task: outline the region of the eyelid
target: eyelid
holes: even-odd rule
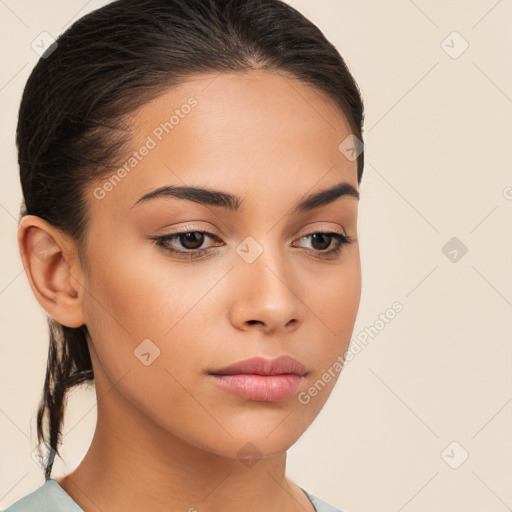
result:
[[[218,230],[211,225],[204,227],[188,223],[180,226],[174,227],[169,231],[166,230],[169,228],[161,228],[166,231],[161,236],[177,234],[188,232],[207,232],[220,237],[221,235]]]
[[[348,235],[344,227],[340,227],[339,225],[335,226],[328,226],[324,225],[320,226],[315,225],[305,231],[306,234],[301,236],[308,236],[308,235],[321,232],[326,233],[336,233],[342,235],[348,236]],[[297,231],[300,232],[301,230]],[[313,223],[316,224],[318,223]]]

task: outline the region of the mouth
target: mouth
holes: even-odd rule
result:
[[[271,360],[257,357],[237,362],[225,367],[208,372],[213,381],[222,388],[228,391],[250,400],[266,402],[279,402],[294,395],[308,373],[303,364],[288,356],[281,356]]]

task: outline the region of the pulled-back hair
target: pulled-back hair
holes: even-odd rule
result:
[[[240,72],[256,69],[285,73],[315,88],[334,101],[346,117],[352,133],[362,142],[363,104],[359,90],[342,57],[316,26],[294,8],[279,0],[118,0],[85,15],[64,32],[39,60],[26,83],[20,107],[16,138],[21,183],[24,199],[20,215],[31,214],[42,218],[72,237],[76,241],[81,262],[87,267],[84,248],[88,222],[85,193],[88,184],[107,175],[123,163],[130,138],[129,115],[142,105],[189,78],[203,73]],[[87,325],[77,328],[65,327],[47,315],[49,330],[49,349],[44,387],[37,414],[37,434],[39,444],[43,441],[51,447],[44,469],[46,479],[50,478],[55,455],[62,440],[61,430],[67,390],[94,378],[87,342]],[[357,181],[362,181],[364,151],[357,156]]]

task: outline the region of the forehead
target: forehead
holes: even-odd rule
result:
[[[170,89],[154,100],[141,106],[130,118],[132,141],[122,178],[113,185],[102,203],[103,207],[129,207],[144,193],[166,184],[207,186],[243,195],[257,193],[261,188],[295,192],[292,196],[312,189],[318,181],[329,175],[325,185],[346,181],[357,187],[357,163],[348,159],[339,151],[339,145],[351,132],[346,117],[333,101],[317,89],[282,73],[263,71],[250,71],[241,73],[228,73],[197,75]]]

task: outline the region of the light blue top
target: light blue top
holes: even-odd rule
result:
[[[38,488],[34,491],[17,501],[5,510],[0,512],[84,512],[83,510],[59,484],[56,480],[50,478]],[[343,512],[323,501],[301,488],[313,505],[317,512]]]

